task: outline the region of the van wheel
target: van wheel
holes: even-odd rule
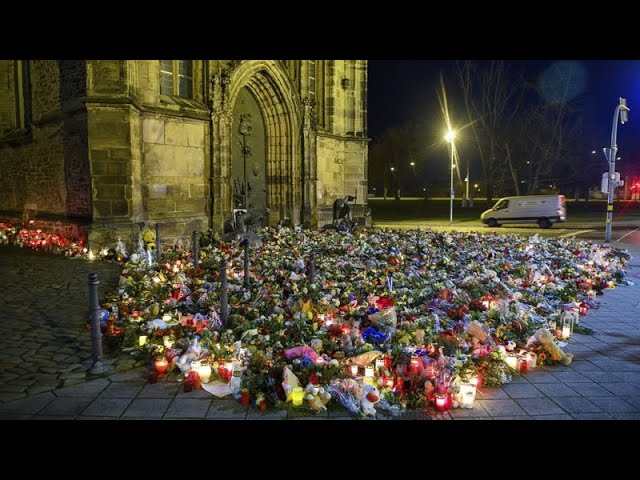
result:
[[[499,226],[497,220],[493,218],[489,218],[491,219],[488,219],[487,224],[490,228],[494,228],[498,226]]]
[[[552,225],[552,223],[546,218],[542,218],[538,220],[538,225],[542,228],[547,229],[551,227]]]

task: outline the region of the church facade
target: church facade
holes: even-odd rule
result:
[[[367,181],[367,62],[363,60],[0,60],[0,218],[30,219],[68,231],[86,232],[91,245],[111,244],[117,236],[133,239],[142,223],[160,224],[162,238],[174,238],[211,227],[220,231],[239,209],[264,213],[265,222],[273,226],[282,221],[313,226],[331,223],[333,201],[347,195],[355,196],[353,215],[365,224]]]

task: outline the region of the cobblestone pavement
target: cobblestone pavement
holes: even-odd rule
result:
[[[202,390],[184,393],[174,377],[151,385],[146,383],[145,368],[134,368],[102,378],[51,390],[60,383],[82,381],[73,377],[61,378],[67,373],[84,373],[83,359],[89,355],[89,335],[82,328],[86,313],[85,296],[87,272],[96,270],[103,276],[118,273],[112,264],[93,265],[61,259],[33,257],[34,253],[7,254],[0,248],[0,268],[20,259],[28,263],[10,276],[3,275],[0,285],[8,295],[0,312],[2,381],[4,400],[29,396],[0,404],[0,419],[132,419],[347,420],[352,419],[341,407],[334,404],[330,411],[315,415],[291,408],[260,413],[252,406],[244,406],[229,398],[219,399]],[[436,415],[425,411],[411,411],[397,419],[404,420],[442,419],[465,420],[537,419],[556,420],[587,419],[640,420],[640,252],[636,249],[627,278],[636,285],[619,287],[598,298],[602,307],[590,311],[580,322],[596,331],[595,336],[573,334],[566,349],[575,355],[570,366],[539,367],[499,389],[481,389],[473,409],[460,409]],[[68,278],[57,288],[40,286],[50,281],[47,269],[59,272],[61,278]],[[45,360],[61,354],[51,367],[42,366],[37,354]],[[56,369],[49,378],[43,368]],[[35,387],[40,382],[50,382],[41,384],[42,394]],[[71,281],[66,272],[75,274]],[[64,311],[57,302],[65,303]],[[64,312],[64,317],[54,312]]]
[[[101,262],[90,262],[80,259],[70,259],[62,256],[46,254],[13,246],[1,245],[0,253],[0,402],[14,400],[60,387],[73,385],[85,381],[91,358],[91,340],[89,331],[84,328],[88,317],[88,272],[95,272],[99,275],[101,296],[117,284],[120,269],[118,265]]]

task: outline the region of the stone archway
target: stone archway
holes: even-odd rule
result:
[[[301,143],[301,104],[299,96],[288,75],[277,61],[257,60],[242,62],[233,69],[214,78],[213,139],[214,200],[213,224],[220,228],[224,221],[231,218],[234,200],[232,173],[234,141],[234,125],[239,129],[239,120],[234,119],[234,112],[236,102],[249,94],[255,101],[261,113],[264,130],[265,183],[265,203],[270,210],[268,221],[271,226],[282,220],[289,219],[295,224],[299,223],[301,207],[301,172],[302,166]]]

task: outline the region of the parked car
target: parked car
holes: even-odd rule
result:
[[[496,227],[502,224],[509,223],[536,223],[542,228],[550,228],[553,223],[562,222],[566,221],[566,201],[564,195],[537,195],[533,196],[526,196],[506,197],[499,199],[492,208],[482,213],[481,217],[481,221],[491,227]]]

